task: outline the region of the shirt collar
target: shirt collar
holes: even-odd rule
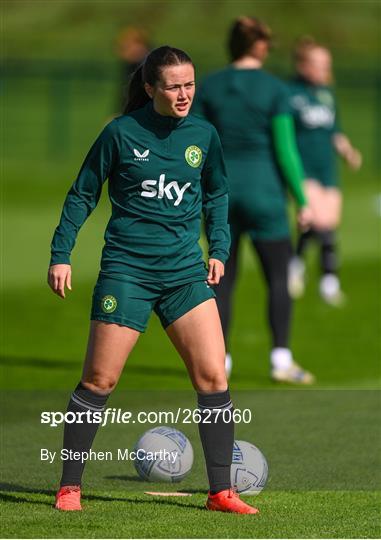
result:
[[[186,117],[177,118],[169,116],[165,116],[160,114],[154,109],[152,100],[150,100],[145,107],[149,118],[154,121],[155,125],[159,126],[163,128],[172,130],[184,123]]]

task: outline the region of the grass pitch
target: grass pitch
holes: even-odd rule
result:
[[[98,128],[93,118],[96,102],[85,107],[85,98],[94,100],[106,111],[105,98],[82,96],[74,120],[88,129],[74,130],[74,149],[65,162],[45,161],[41,158],[44,145],[42,120],[43,100],[39,93],[30,96],[34,104],[24,118],[18,108],[20,89],[16,89],[9,108],[5,195],[7,206],[4,212],[6,253],[2,310],[5,341],[2,352],[2,443],[3,451],[1,488],[3,537],[105,538],[110,537],[209,537],[220,538],[361,537],[376,538],[380,536],[380,342],[377,337],[380,331],[379,186],[369,158],[373,138],[367,96],[360,100],[343,95],[343,111],[351,111],[344,120],[350,134],[365,153],[364,169],[356,176],[345,173],[343,225],[340,232],[343,289],[349,297],[345,308],[335,310],[323,304],[318,296],[316,251],[311,250],[308,260],[308,285],[305,297],[295,304],[292,343],[295,359],[317,375],[317,383],[312,389],[279,388],[268,379],[269,336],[265,320],[265,292],[260,271],[247,243],[243,249],[231,341],[234,364],[231,386],[235,407],[252,409],[253,422],[236,426],[236,437],[256,443],[268,459],[270,473],[267,486],[259,496],[246,498],[262,510],[259,516],[218,515],[204,510],[207,484],[196,425],[175,425],[189,436],[196,454],[191,475],[175,488],[193,493],[190,498],[152,498],[143,492],[173,490],[173,486],[140,482],[130,462],[89,463],[85,473],[83,514],[62,514],[51,509],[60,471],[60,462],[49,465],[40,460],[40,448],[60,449],[62,430],[40,425],[41,410],[64,410],[70,392],[78,382],[86,344],[91,294],[97,275],[103,232],[110,208],[105,197],[81,233],[73,257],[73,290],[64,302],[50,292],[45,283],[51,237],[66,192],[79,167],[82,158]],[[155,317],[133,352],[109,405],[129,410],[170,410],[178,406],[195,406],[195,400],[185,369]],[[110,445],[130,448],[149,425],[108,426],[97,435],[95,448],[106,451]],[[24,154],[22,162],[10,148],[12,140]],[[34,132],[26,130],[27,121],[34,126]],[[111,90],[104,87],[102,96]]]
[[[175,425],[189,437],[194,448],[195,458],[191,474],[179,484],[150,483],[139,479],[130,461],[92,461],[87,463],[84,481],[83,512],[66,514],[53,510],[55,489],[61,465],[58,459],[51,463],[40,461],[40,448],[59,451],[63,427],[53,428],[39,424],[40,411],[63,410],[68,394],[64,391],[14,391],[5,393],[3,459],[7,466],[3,472],[1,498],[3,502],[2,535],[8,538],[24,537],[149,538],[248,538],[252,537],[271,538],[334,538],[379,537],[380,477],[381,464],[378,449],[380,434],[379,393],[371,390],[258,390],[233,392],[233,398],[238,407],[253,409],[254,417],[252,423],[236,425],[236,438],[255,442],[262,450],[269,461],[269,479],[265,489],[260,495],[243,497],[250,503],[260,508],[260,516],[239,516],[214,513],[205,511],[206,489],[204,465],[196,426],[192,424]],[[131,391],[124,397],[120,391],[110,399],[110,406],[132,411],[147,410],[174,410],[179,406],[192,406],[194,396],[192,391]],[[132,448],[140,435],[153,425],[109,425],[100,429],[94,447],[95,451],[111,451],[115,457],[117,448]],[[190,497],[155,497],[147,495],[145,491],[176,491],[191,493]]]
[[[18,492],[7,495],[7,511],[3,518],[3,527],[7,528],[7,537],[102,538],[288,538],[354,538],[358,537],[379,538],[380,531],[377,521],[379,517],[379,500],[374,492],[310,492],[306,493],[280,492],[263,494],[258,502],[262,512],[257,516],[240,516],[209,512],[203,509],[205,494],[195,494],[190,498],[166,498],[161,501],[139,493],[127,494],[123,491],[109,493],[103,490],[93,492],[84,498],[85,513],[56,513],[51,506],[53,491],[47,491],[42,493]],[[255,503],[253,498],[245,497],[246,502]]]

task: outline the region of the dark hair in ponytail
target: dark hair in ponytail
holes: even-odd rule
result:
[[[246,16],[242,16],[235,20],[231,28],[228,41],[228,46],[231,57],[233,61],[238,59],[247,54],[251,47],[258,41],[264,41],[270,44],[272,35],[270,28],[262,21],[254,17]]]
[[[182,50],[168,46],[163,46],[155,49],[147,55],[144,62],[136,69],[131,78],[129,86],[127,102],[122,113],[127,114],[144,106],[150,99],[144,88],[144,84],[147,83],[151,86],[154,86],[160,78],[163,67],[185,64],[190,64],[195,67],[190,57]]]
[[[127,114],[132,111],[140,108],[144,106],[150,99],[148,95],[145,91],[143,86],[142,77],[143,63],[133,72],[131,79],[129,83],[127,101],[123,110],[123,114]]]

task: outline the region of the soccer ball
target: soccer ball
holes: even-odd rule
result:
[[[233,448],[233,457],[231,469],[231,485],[236,489],[238,493],[251,494],[257,494],[262,490],[266,483],[268,475],[268,467],[267,462],[261,451],[254,445],[245,441],[235,440]]]
[[[163,426],[152,429],[144,433],[135,446],[136,457],[134,463],[137,472],[142,479],[151,481],[172,482],[179,482],[190,472],[193,462],[193,449],[191,443],[183,433],[170,427]]]

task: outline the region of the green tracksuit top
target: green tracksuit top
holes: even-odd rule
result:
[[[261,69],[238,69],[233,66],[229,66],[205,78],[198,92],[194,110],[199,112],[215,126],[220,136],[225,158],[238,158],[249,159],[257,162],[261,160],[274,160],[271,120],[275,116],[281,114],[290,114],[289,95],[287,87],[282,81]]]
[[[206,268],[199,243],[202,212],[204,214],[206,233],[209,244],[209,256],[225,262],[229,254],[230,236],[227,222],[228,196],[227,180],[220,141],[215,129],[207,122],[191,115],[178,119],[158,114],[150,101],[145,107],[115,119],[105,127],[90,150],[75,181],[66,198],[59,224],[55,231],[51,247],[51,264],[70,263],[70,255],[80,228],[99,200],[103,183],[108,178],[108,190],[112,208],[112,214],[106,229],[100,270],[104,274],[122,274],[172,284],[206,278]]]
[[[326,186],[337,186],[338,178],[336,154],[333,143],[333,135],[339,131],[336,102],[333,92],[329,87],[313,85],[300,76],[290,82],[290,103],[295,121],[296,132],[298,148],[302,159],[306,177],[317,180]]]
[[[290,235],[287,216],[287,196],[286,185],[275,154],[273,132],[273,118],[291,114],[288,87],[281,80],[262,69],[238,69],[233,66],[229,66],[206,77],[197,93],[194,111],[200,114],[215,126],[220,137],[224,152],[229,182],[229,197],[230,201],[229,220],[232,232],[242,230],[248,231],[254,239],[272,240],[284,238]]]

